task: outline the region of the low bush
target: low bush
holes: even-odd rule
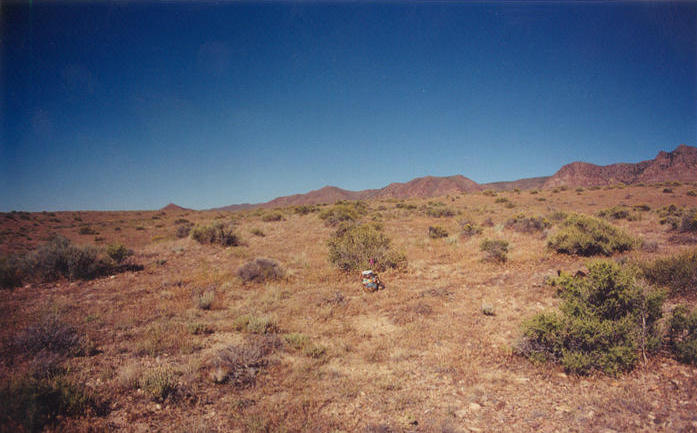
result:
[[[440,226],[429,226],[428,233],[429,237],[433,239],[445,238],[449,235],[447,231],[447,230]]]
[[[642,264],[641,266],[646,279],[653,284],[669,288],[672,294],[678,294],[697,293],[697,249],[670,257],[658,259],[652,262]]]
[[[430,217],[438,218],[447,217],[451,217],[455,215],[455,211],[449,208],[442,206],[432,207],[434,206],[429,206],[424,209],[426,215]]]
[[[496,262],[503,263],[507,261],[507,255],[509,247],[509,243],[504,240],[496,240],[486,239],[481,242],[480,246],[480,250],[486,254],[484,261],[492,261]]]
[[[74,327],[64,322],[58,315],[51,313],[44,316],[36,323],[25,328],[15,337],[14,344],[18,352],[32,356],[36,355],[43,351],[50,352],[66,357],[71,357],[85,354],[85,347],[84,342]]]
[[[335,205],[320,212],[319,217],[324,220],[326,225],[331,226],[335,226],[341,223],[356,221],[360,216],[359,211],[353,206],[342,204]]]
[[[214,357],[211,362],[211,366],[210,377],[213,382],[221,384],[228,383],[238,387],[246,387],[254,384],[257,375],[267,364],[266,358],[278,344],[266,338],[260,336],[259,338],[249,339],[242,345],[231,345],[219,351]]]
[[[89,235],[96,234],[97,232],[89,226],[81,226],[79,230],[79,234],[84,235]]]
[[[283,218],[283,214],[279,211],[272,211],[274,212],[267,213],[262,216],[262,221],[267,222],[272,222],[281,221],[285,218]]]
[[[112,244],[106,247],[106,251],[107,255],[113,260],[117,263],[121,263],[128,257],[134,255],[134,251],[127,248],[122,244]]]
[[[639,216],[628,208],[623,206],[616,206],[614,207],[605,209],[600,211],[598,214],[599,217],[616,220],[625,219],[629,221],[635,221],[639,219]]]
[[[75,246],[68,240],[60,236],[56,236],[33,252],[25,256],[23,260],[23,275],[45,282],[52,281],[62,277],[70,279],[90,279],[109,274],[116,270],[112,260],[106,257],[102,257],[96,248],[88,246]]]
[[[682,216],[684,212],[684,208],[672,204],[661,208],[656,211],[659,217],[659,223],[662,225],[668,225],[671,229],[676,230],[680,225]]]
[[[362,269],[374,269],[379,271],[388,268],[406,268],[407,261],[404,255],[395,251],[391,246],[391,240],[383,232],[379,225],[371,224],[361,225],[341,225],[328,241],[329,251],[329,261],[341,270],[345,272]]]
[[[237,246],[240,244],[240,240],[234,231],[234,223],[228,223],[218,222],[211,225],[198,225],[193,228],[191,232],[191,237],[200,243],[205,244],[219,244],[225,246]]]
[[[193,225],[191,224],[181,224],[179,225],[178,225],[175,233],[177,238],[181,239],[189,236],[191,232]]]
[[[669,339],[669,345],[676,358],[680,361],[688,364],[697,365],[697,310],[690,312],[686,306],[680,306],[674,309],[669,325],[668,335]]]
[[[633,369],[638,359],[639,352],[648,353],[660,348],[660,337],[656,324],[661,317],[661,309],[664,297],[660,291],[647,292],[637,279],[637,271],[608,261],[590,263],[587,276],[560,275],[554,282],[560,289],[560,294],[563,299],[560,313],[541,313],[526,322],[523,327],[524,338],[517,349],[521,354],[533,360],[559,362],[568,372],[584,375],[596,370],[609,375],[614,375]]]
[[[104,407],[82,386],[68,380],[61,376],[41,379],[26,376],[3,380],[0,384],[0,427],[2,431],[16,431],[39,432],[44,431],[45,426],[57,424],[59,418],[85,415],[91,411],[98,415],[103,415],[105,411]]]
[[[239,331],[248,332],[254,334],[275,334],[278,330],[278,323],[272,318],[264,316],[258,316],[245,314],[237,317],[233,323],[234,328]]]
[[[14,256],[10,256],[8,257],[0,257],[0,289],[10,289],[21,286],[23,277],[22,265],[18,257]]]
[[[631,250],[635,245],[635,240],[619,229],[601,220],[580,214],[576,214],[568,217],[563,221],[561,230],[548,242],[548,247],[553,249],[559,253],[584,256],[601,255],[608,256],[617,253]]]
[[[319,211],[318,207],[314,205],[302,205],[294,208],[294,213],[300,215],[307,215],[307,214]]]
[[[284,341],[291,347],[296,350],[300,350],[310,343],[310,339],[307,335],[300,333],[290,333],[283,336]]]
[[[215,298],[215,290],[206,290],[201,293],[194,295],[194,303],[198,309],[204,310],[208,310],[210,309]]]
[[[170,395],[174,393],[177,387],[177,381],[174,372],[170,367],[164,366],[158,366],[145,371],[139,380],[139,384],[140,388],[156,401],[163,401]]]
[[[528,217],[523,214],[519,214],[506,221],[505,227],[518,232],[527,233],[539,232],[544,230],[551,226],[551,223],[546,219],[542,217]]]
[[[261,237],[265,237],[265,233],[260,229],[258,228],[254,228],[250,230],[250,233],[256,236]]]
[[[459,220],[458,224],[460,228],[460,233],[462,237],[470,237],[476,235],[481,234],[483,230],[482,227],[477,224],[473,219],[468,217],[464,217]]]
[[[255,259],[241,266],[237,270],[237,276],[244,282],[262,282],[272,280],[276,280],[284,278],[285,274],[284,270],[278,262],[274,260],[266,258],[255,258]]]
[[[680,232],[688,232],[693,233],[697,232],[697,208],[691,208],[693,209],[686,210],[683,214],[680,225]]]

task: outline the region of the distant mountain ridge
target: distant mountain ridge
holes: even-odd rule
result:
[[[511,181],[480,184],[462,175],[456,175],[444,177],[429,176],[417,178],[403,183],[392,183],[382,188],[357,191],[352,191],[332,186],[327,186],[307,193],[278,197],[268,202],[255,204],[237,204],[214,209],[218,210],[233,211],[259,207],[269,208],[330,203],[340,200],[393,199],[425,198],[480,191],[489,189],[498,191],[518,189],[522,190],[552,188],[563,186],[572,187],[600,186],[621,183],[629,184],[674,181],[688,182],[697,181],[697,148],[682,144],[671,152],[660,151],[655,159],[636,163],[619,163],[603,166],[582,162],[573,162],[564,166],[551,176],[535,177]]]

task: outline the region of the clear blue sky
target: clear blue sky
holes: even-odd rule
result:
[[[554,174],[563,164],[576,160],[604,164],[645,160],[681,144],[697,145],[697,2],[614,2],[610,3],[518,2],[462,4],[452,2],[328,3],[297,3],[77,2],[50,4],[34,1],[1,4],[0,210],[153,209],[171,202],[198,209],[269,200],[281,195],[306,192],[329,184],[352,190],[374,188],[420,176],[462,174],[480,183]]]

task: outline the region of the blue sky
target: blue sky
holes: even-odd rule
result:
[[[258,202],[331,185],[354,190],[374,188],[420,176],[462,174],[480,183],[554,174],[564,163],[579,160],[602,164],[643,161],[680,144],[697,145],[697,2],[638,2],[519,2],[463,4],[452,2],[393,2],[293,3],[82,2],[51,4],[36,2],[9,2],[1,5],[0,210],[154,209],[171,202],[198,209],[245,202]]]

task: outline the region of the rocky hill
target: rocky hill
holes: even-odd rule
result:
[[[661,151],[655,159],[634,163],[618,163],[605,166],[600,166],[583,162],[575,162],[565,165],[545,182],[544,187],[547,188],[563,186],[579,186],[583,187],[609,185],[619,183],[631,184],[638,183],[653,183],[671,181],[697,181],[697,148],[684,145],[679,146],[672,152]]]
[[[479,184],[463,175],[457,175],[444,177],[428,176],[414,179],[404,183],[392,183],[382,188],[357,191],[352,191],[332,186],[326,186],[308,193],[279,197],[266,203],[229,205],[218,209],[232,211],[258,207],[269,208],[326,203],[332,203],[340,200],[428,198],[454,194],[473,192],[490,189],[498,191],[517,189],[523,190],[558,187],[562,186],[577,187],[603,186],[619,183],[631,184],[636,183],[653,183],[671,181],[691,182],[697,180],[697,148],[682,144],[671,152],[660,151],[655,159],[634,163],[619,163],[603,166],[582,162],[574,162],[564,166],[552,176],[521,179],[513,181]]]

